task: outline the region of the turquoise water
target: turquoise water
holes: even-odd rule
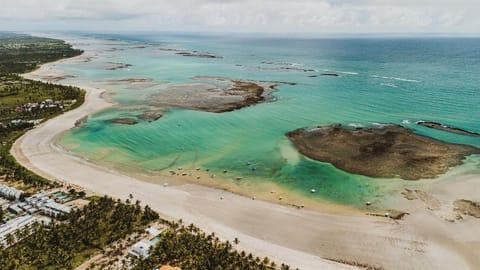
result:
[[[388,188],[389,183],[403,180],[374,179],[346,173],[328,164],[313,161],[299,155],[283,134],[297,128],[336,123],[355,125],[394,123],[413,128],[419,133],[450,142],[468,144],[480,147],[480,139],[427,129],[413,124],[419,120],[436,121],[480,133],[480,39],[295,39],[243,37],[171,35],[90,35],[74,36],[73,42],[95,57],[89,62],[59,65],[64,72],[78,77],[66,81],[100,86],[110,90],[110,97],[120,105],[90,117],[84,127],[74,130],[60,141],[66,148],[90,159],[112,164],[116,168],[164,174],[179,167],[194,169],[200,167],[218,175],[224,170],[229,170],[225,180],[243,177],[235,184],[251,186],[258,182],[270,182],[306,196],[348,205],[357,205],[367,200],[383,200],[392,190]],[[191,78],[196,76],[210,76],[252,80],[293,82],[297,85],[282,85],[274,95],[279,100],[221,114],[184,110],[172,110],[159,120],[151,123],[142,121],[136,125],[121,125],[109,123],[110,119],[121,117],[138,117],[143,111],[153,109],[145,103],[151,95],[165,89],[166,84],[192,82]],[[164,48],[192,50],[211,53],[224,57],[220,59],[210,59],[178,56]],[[144,85],[108,82],[112,79],[141,78],[152,79],[155,83]],[[106,70],[109,61],[132,64],[128,69]],[[466,172],[479,173],[478,158],[474,157],[466,168]],[[326,73],[338,73],[340,77],[312,76]],[[291,68],[313,70],[305,72]],[[319,192],[310,194],[312,187]]]

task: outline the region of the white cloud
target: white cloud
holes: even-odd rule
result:
[[[480,1],[476,0],[357,0],[206,0],[131,0],[127,1],[117,0],[0,0],[0,28],[48,28],[89,30],[94,27],[98,30],[114,30],[113,27],[123,30],[163,30],[257,32],[347,32],[351,33],[368,32],[434,32],[471,33],[480,32],[480,18],[477,14],[480,10]]]

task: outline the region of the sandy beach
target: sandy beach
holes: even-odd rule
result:
[[[77,85],[87,91],[85,103],[80,107],[48,121],[29,131],[13,145],[12,154],[22,165],[38,174],[53,180],[60,180],[81,186],[98,194],[107,194],[116,198],[126,199],[131,194],[143,204],[147,204],[164,216],[175,219],[182,219],[187,223],[194,223],[207,232],[214,232],[226,241],[239,237],[238,249],[247,251],[259,256],[267,256],[276,262],[290,264],[293,268],[306,269],[353,269],[348,265],[337,263],[332,260],[375,266],[379,269],[476,269],[480,266],[480,220],[467,215],[461,220],[454,219],[458,213],[454,211],[453,202],[459,199],[480,200],[480,193],[478,189],[479,176],[469,175],[438,181],[424,192],[429,196],[422,196],[417,199],[407,200],[400,196],[394,200],[399,209],[411,213],[401,220],[363,215],[329,214],[307,209],[300,209],[248,198],[225,191],[192,184],[164,187],[159,184],[149,183],[99,166],[69,153],[55,144],[56,139],[64,132],[74,127],[77,120],[115,105],[101,98],[104,90],[83,85]],[[38,81],[54,75],[55,63],[50,63],[24,77]],[[61,61],[79,61],[74,58]]]

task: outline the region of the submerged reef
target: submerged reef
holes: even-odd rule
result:
[[[291,84],[282,82],[269,82],[240,80],[212,77],[195,77],[194,80],[203,81],[198,83],[178,84],[173,84],[169,86],[164,90],[149,97],[148,104],[162,110],[178,108],[218,113],[228,112],[236,110],[263,102],[274,101],[275,99],[271,94],[276,91],[276,86],[280,85]]]
[[[471,146],[447,143],[413,133],[413,130],[397,125],[388,125],[372,128],[353,128],[340,125],[332,125],[308,130],[302,128],[285,134],[298,150],[302,154],[314,160],[330,163],[336,167],[348,172],[372,177],[389,178],[400,178],[408,180],[415,180],[427,178],[434,178],[446,172],[452,167],[462,164],[465,157],[472,154],[480,154],[480,149]]]

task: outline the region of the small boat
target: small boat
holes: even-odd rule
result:
[[[241,180],[243,178],[241,177],[236,177],[236,180]]]
[[[256,167],[252,167],[251,169],[252,171],[256,171]]]
[[[225,170],[224,169],[223,173],[227,173],[229,171]]]
[[[316,189],[311,189],[310,192],[312,193],[316,193],[317,192]]]

